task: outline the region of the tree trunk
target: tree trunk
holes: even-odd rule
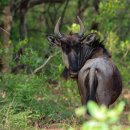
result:
[[[4,72],[8,72],[10,70],[9,67],[10,57],[11,59],[10,52],[10,41],[9,43],[10,35],[9,36],[12,25],[12,21],[11,8],[10,4],[9,5],[4,7],[3,12],[4,17],[3,18],[3,24],[2,39],[2,50],[3,50],[1,58],[1,64],[0,62],[1,66],[0,71],[6,73]],[[10,0],[10,1],[11,4],[12,1]]]
[[[21,1],[21,3],[19,9],[19,29],[20,39],[22,40],[27,39],[27,32],[26,19],[26,15],[28,7],[29,0],[25,0]],[[19,51],[14,54],[14,58],[16,63],[16,66],[12,69],[17,68],[17,66],[19,66],[20,55],[23,55],[24,53],[24,47],[22,47],[18,50]]]
[[[23,39],[27,38],[27,32],[26,21],[25,16],[26,18],[26,11],[27,13],[26,8],[25,10],[24,8],[20,10],[20,15],[19,13],[20,17],[19,15],[20,25],[19,24],[20,31],[20,35],[21,39]]]
[[[77,5],[77,9],[76,16],[78,16],[82,18],[83,14],[87,8],[88,6],[88,0],[78,0]],[[76,18],[77,20],[77,17]]]
[[[95,10],[95,14],[96,12],[98,15],[99,11],[99,6],[100,0],[93,0],[93,6]],[[99,26],[99,23],[97,21],[93,21],[91,26],[91,30],[98,30]]]
[[[26,20],[26,15],[28,8],[29,0],[25,0],[21,1],[21,3],[19,9],[19,16],[20,24],[19,22],[20,35],[21,39],[23,39],[27,38],[27,33]]]

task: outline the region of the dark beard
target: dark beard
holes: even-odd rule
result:
[[[89,47],[83,47],[82,49],[81,47],[78,57],[78,61],[79,71],[81,69],[87,60],[91,57],[94,50],[95,49],[91,47],[87,48]]]

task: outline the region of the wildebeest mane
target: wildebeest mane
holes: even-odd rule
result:
[[[107,57],[111,57],[110,53],[109,53],[105,47],[104,42],[104,40],[101,40],[99,36],[98,38],[97,38],[91,43],[87,46],[83,46],[83,48],[81,48],[79,55],[79,59],[78,57],[79,61],[78,62],[79,68],[82,68],[86,61],[91,58],[94,53],[96,53],[96,51],[100,48],[102,48],[103,52],[103,55]]]

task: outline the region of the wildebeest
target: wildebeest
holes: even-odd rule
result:
[[[97,33],[91,33],[86,36],[84,36],[84,26],[80,18],[78,17],[77,16],[80,26],[80,32],[75,34],[71,33],[67,35],[64,35],[60,33],[59,28],[61,17],[57,22],[54,31],[55,35],[48,35],[48,38],[49,42],[61,48],[63,56],[63,60],[66,66],[63,74],[66,75],[66,74],[71,76],[69,77],[76,79],[77,82],[82,104],[84,105],[90,100],[97,102],[99,104],[103,104],[109,107],[109,105],[113,104],[119,96],[121,94],[122,88],[122,80],[119,72],[116,66],[113,62],[109,53],[106,49],[104,45],[101,41]]]

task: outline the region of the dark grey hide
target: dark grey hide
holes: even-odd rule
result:
[[[81,21],[78,16],[78,18],[81,28],[79,34],[71,34],[64,36],[59,32],[59,28],[60,18],[58,21],[55,28],[55,36],[53,35],[48,35],[48,40],[54,45],[56,45],[61,48],[63,55],[63,60],[65,64],[65,69],[63,73],[64,77],[68,78],[68,75],[77,81],[77,82],[82,104],[85,104],[90,100],[97,102],[99,104],[104,104],[108,107],[112,104],[114,103],[121,93],[122,89],[122,80],[119,72],[116,66],[113,62],[111,58],[111,56],[105,48],[100,39],[96,33],[92,33],[86,36],[83,35],[83,25]]]

